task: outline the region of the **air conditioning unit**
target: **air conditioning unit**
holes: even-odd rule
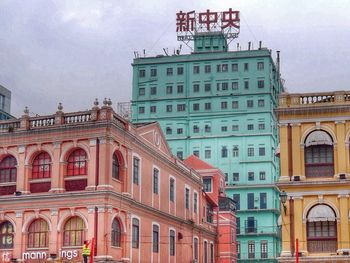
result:
[[[346,179],[346,174],[339,174],[339,179]]]
[[[300,181],[300,176],[294,176],[294,181]]]

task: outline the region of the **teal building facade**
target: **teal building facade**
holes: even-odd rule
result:
[[[14,117],[10,115],[11,101],[11,91],[0,85],[0,120],[4,120],[13,118]]]
[[[264,48],[234,51],[229,51],[226,39],[221,35],[208,34],[195,37],[194,50],[191,54],[135,58],[133,64],[132,121],[136,123],[158,121],[165,135],[173,154],[183,159],[193,154],[223,171],[226,176],[226,193],[237,202],[237,233],[239,262],[275,262],[281,248],[281,234],[277,223],[280,212],[279,193],[275,185],[279,175],[279,161],[275,154],[278,146],[278,128],[274,111],[277,106],[279,93],[283,91],[278,65],[274,61],[270,50]]]

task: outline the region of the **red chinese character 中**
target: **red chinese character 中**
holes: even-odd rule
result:
[[[240,11],[232,11],[232,8],[230,8],[229,11],[227,11],[223,12],[222,17],[222,24],[221,28],[224,29],[227,27],[231,26],[236,28],[240,28],[239,21],[240,23],[239,12]]]
[[[205,24],[208,31],[210,30],[210,25],[213,23],[217,23],[218,19],[218,15],[217,12],[210,12],[208,8],[207,11],[204,13],[199,13],[199,23],[201,24]]]
[[[194,18],[195,11],[187,12],[189,13],[184,13],[181,11],[176,14],[176,23],[177,29],[176,27],[176,32],[193,31],[195,20],[195,16]]]

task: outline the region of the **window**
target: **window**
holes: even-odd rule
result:
[[[154,194],[158,194],[159,192],[159,170],[155,168],[153,170],[153,192]]]
[[[221,109],[227,109],[227,102],[225,101],[223,102],[221,102]]]
[[[262,180],[266,180],[266,172],[264,171],[260,171],[259,175],[259,179]]]
[[[259,156],[265,156],[265,147],[259,147]]]
[[[175,256],[175,232],[174,230],[170,230],[169,238],[170,248],[170,256]]]
[[[232,131],[238,131],[239,129],[239,125],[235,125],[237,124],[233,125],[232,126]]]
[[[239,181],[239,173],[238,172],[234,172],[233,175],[233,181]]]
[[[235,201],[236,205],[236,209],[239,210],[240,210],[240,194],[233,194],[233,200]]]
[[[266,209],[267,207],[267,194],[265,193],[260,193],[260,209]]]
[[[0,249],[10,249],[14,247],[14,242],[13,244],[14,238],[14,232],[13,225],[8,221],[4,221],[4,222],[0,224]]]
[[[156,68],[152,68],[151,71],[151,77],[156,77],[157,75],[157,69]]]
[[[183,134],[183,128],[178,128],[177,130],[177,134]]]
[[[228,128],[227,130],[227,126],[221,126],[221,131],[223,132],[227,132]]]
[[[210,263],[214,263],[214,244],[212,243],[210,243]]]
[[[173,92],[173,87],[171,86],[167,86],[166,89],[166,93],[168,94],[172,94]]]
[[[139,77],[141,78],[145,77],[145,71],[146,70],[142,69],[140,70],[139,71]]]
[[[255,242],[253,241],[249,241],[248,244],[248,258],[250,259],[254,259],[255,257]]]
[[[261,258],[268,258],[268,245],[267,240],[262,240],[261,243]]]
[[[227,82],[223,82],[222,85],[222,90],[226,91],[227,89],[228,91],[228,83]]]
[[[189,209],[190,205],[189,194],[190,196],[190,190],[187,188],[185,188],[185,208],[188,209]]]
[[[197,213],[198,207],[198,195],[195,191],[194,193],[193,202],[193,209],[194,213]]]
[[[145,94],[145,88],[139,88],[139,96],[144,96]]]
[[[241,249],[240,242],[237,242],[236,251],[237,249],[237,258],[240,259],[241,257]]]
[[[113,221],[112,225],[111,242],[112,246],[119,247],[121,247],[121,235],[122,231],[121,230],[121,226],[118,220],[115,218]]]
[[[3,183],[16,182],[16,178],[17,170],[16,165],[17,167],[17,162],[15,158],[12,156],[7,156],[1,161],[0,166],[0,183]]]
[[[238,70],[238,65],[239,64],[236,63],[232,64],[232,70],[233,72],[237,72]]]
[[[63,246],[79,246],[83,245],[83,241],[85,240],[84,232],[85,230],[85,226],[84,222],[80,217],[74,216],[69,219],[66,223],[64,227],[63,240]]]
[[[239,155],[239,150],[238,146],[234,146],[233,149],[233,157],[238,157]]]
[[[199,105],[201,104],[197,103],[194,103],[193,105],[193,109],[194,111],[198,111],[199,109]]]
[[[194,155],[197,157],[199,157],[199,150],[194,150],[193,152],[193,156]]]
[[[177,70],[177,75],[183,75],[184,70],[183,67],[178,67]]]
[[[157,111],[156,106],[151,106],[150,109],[151,114],[152,113],[156,113],[156,109]]]
[[[228,70],[228,64],[222,64],[222,72],[227,72]]]
[[[253,181],[254,179],[254,172],[248,172],[248,181]]]
[[[166,127],[166,135],[171,135],[172,133],[172,129],[170,127]]]
[[[226,146],[223,146],[221,150],[221,157],[226,158],[228,155],[228,151]]]
[[[194,84],[193,87],[193,92],[199,92],[199,84]]]
[[[244,82],[244,89],[249,89],[249,82],[250,81],[246,80]]]
[[[211,157],[211,150],[210,149],[206,149],[205,152],[205,159],[210,159]]]
[[[183,160],[183,151],[177,151],[177,154],[176,154],[179,159]]]
[[[116,153],[113,154],[112,169],[112,178],[117,179],[119,180],[120,178],[120,162],[118,157]]]
[[[193,128],[193,133],[199,133],[199,127],[196,125],[194,125]]]
[[[259,99],[258,102],[258,107],[264,107],[265,106],[264,103],[264,99]]]
[[[211,126],[207,124],[205,126],[205,132],[207,133],[211,132]]]
[[[48,225],[46,221],[42,219],[35,219],[30,225],[28,229],[28,240],[27,247],[30,248],[48,248],[49,242],[48,237],[49,239],[49,230]]]
[[[166,72],[167,76],[172,76],[173,74],[173,68],[167,68]]]
[[[175,180],[172,178],[170,178],[170,184],[169,189],[170,187],[169,193],[170,197],[170,201],[173,202],[175,201]]]
[[[150,88],[150,94],[152,95],[156,95],[157,93],[157,87],[154,86]]]
[[[185,111],[186,107],[186,105],[184,104],[178,104],[177,107],[177,111],[181,112],[184,111]]]
[[[202,263],[208,263],[208,246],[206,245],[208,245],[207,241],[204,241],[204,262]]]
[[[203,180],[203,190],[206,192],[212,192],[212,178],[204,177]]]
[[[32,169],[32,179],[36,179],[49,178],[51,177],[51,159],[48,153],[44,152],[42,152],[36,156],[33,162]]]
[[[205,110],[211,110],[211,103],[205,103]]]
[[[257,62],[257,70],[264,70],[264,62]]]
[[[265,130],[265,123],[259,123],[258,128],[260,130]]]
[[[244,63],[244,71],[248,71],[249,69],[249,64],[248,63]]]
[[[254,209],[254,193],[248,193],[247,196],[247,208],[250,209]]]
[[[239,85],[237,81],[233,82],[232,83],[232,90],[238,90],[239,86]]]
[[[228,173],[224,173],[225,177],[225,182],[228,182]]]
[[[204,84],[205,92],[210,92],[211,90],[211,84],[210,83],[206,83]]]
[[[238,101],[232,101],[232,108],[234,109],[238,109],[239,103],[238,105]]]
[[[248,130],[254,130],[254,125],[252,124],[248,124],[247,127]]]
[[[166,105],[166,111],[168,112],[172,112],[172,105]]]
[[[194,260],[198,260],[198,238],[195,237],[193,240],[193,251],[194,255],[193,256]]]
[[[69,155],[67,163],[67,176],[74,176],[83,175],[87,175],[87,156],[85,151],[81,149],[76,149]]]
[[[211,65],[205,65],[204,70],[205,68],[205,73],[211,73]]]
[[[139,159],[136,157],[134,157],[133,160],[133,183],[137,185],[139,184],[139,180],[140,166],[140,159]]]
[[[258,80],[258,88],[264,88],[264,80]]]
[[[236,233],[239,234],[241,233],[240,222],[240,217],[236,217]]]
[[[0,109],[4,110],[5,106],[5,96],[4,95],[0,95]]]
[[[247,106],[248,108],[252,108],[254,105],[253,100],[247,100]]]
[[[209,223],[213,223],[213,207],[208,203],[207,202],[206,213],[206,221]]]
[[[133,218],[132,221],[132,248],[139,248],[139,220],[135,218]]]
[[[159,251],[159,226],[157,225],[153,225],[153,253],[158,253]]]
[[[221,64],[220,64],[218,65],[217,66],[217,72],[221,72]]]
[[[138,108],[139,115],[140,114],[144,114],[145,112],[145,107],[141,106]]]
[[[250,147],[248,149],[248,155],[249,157],[253,157],[254,155],[254,148]]]
[[[183,85],[177,85],[177,93],[180,93],[178,94],[183,93]]]
[[[199,65],[195,65],[194,67],[193,65],[193,74],[199,74],[200,73],[200,69]]]

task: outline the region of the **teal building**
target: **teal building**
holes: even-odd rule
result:
[[[219,33],[197,35],[194,39],[194,51],[190,54],[135,58],[133,64],[132,121],[136,123],[158,121],[174,154],[183,159],[193,154],[221,169],[226,175],[226,193],[236,201],[237,205],[238,231],[237,231],[239,262],[276,262],[281,249],[281,234],[277,223],[280,212],[279,193],[275,185],[279,175],[279,162],[275,154],[278,144],[278,130],[275,112],[277,106],[279,93],[283,91],[278,64],[273,61],[271,50],[263,48],[233,51],[228,51],[228,45],[224,36]]]
[[[11,99],[11,91],[0,85],[0,120],[4,120],[13,118],[14,117],[10,115]]]

